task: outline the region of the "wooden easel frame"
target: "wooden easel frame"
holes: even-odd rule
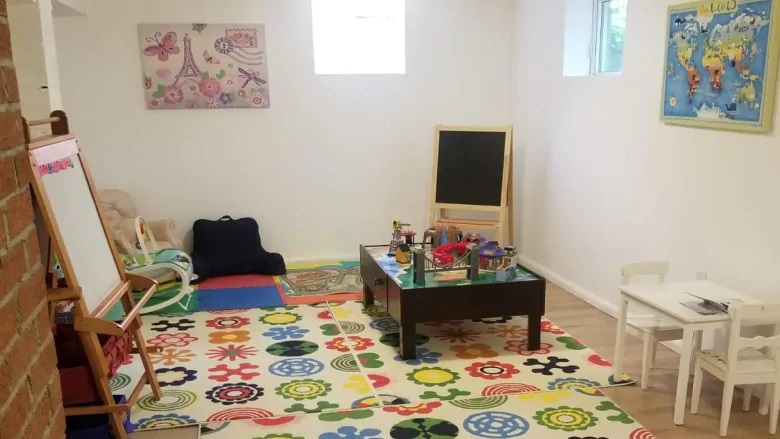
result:
[[[56,253],[64,274],[66,287],[58,288],[56,284],[49,285],[47,296],[49,302],[73,300],[74,324],[86,353],[101,404],[65,408],[65,416],[103,413],[108,414],[115,439],[127,439],[124,423],[125,416],[129,416],[129,409],[134,405],[144,386],[149,383],[157,400],[162,394],[141,329],[140,311],[157,289],[157,284],[154,280],[125,272],[98,200],[96,189],[89,167],[80,148],[77,153],[105,235],[111,250],[120,281],[92,311],[87,308],[75,271],[65,246],[44,185],[33,155],[33,150],[76,138],[68,132],[67,116],[61,111],[54,111],[49,118],[36,121],[23,121],[32,174],[32,184],[35,197],[39,205],[42,218],[49,235],[49,249]],[[108,365],[97,334],[121,335],[130,330],[137,351],[143,364],[145,372],[124,404],[116,404],[111,391],[108,378]],[[122,304],[126,316],[121,323],[109,321],[103,318],[118,302]],[[53,134],[36,139],[30,139],[30,126],[51,124]],[[146,290],[140,300],[136,303],[132,294],[132,286]]]
[[[434,225],[449,225],[462,226],[477,229],[497,230],[499,242],[503,245],[513,245],[513,183],[512,142],[513,126],[458,126],[436,125],[435,130],[431,200],[430,223]],[[440,135],[441,131],[486,132],[498,132],[505,133],[505,137],[501,203],[497,206],[438,203],[436,199]],[[492,212],[498,215],[497,220],[482,220],[448,217],[446,209],[463,211]]]

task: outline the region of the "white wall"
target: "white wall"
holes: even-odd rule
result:
[[[38,5],[31,2],[10,2],[8,6],[8,17],[10,26],[14,63],[16,68],[21,102],[22,115],[29,119],[37,119],[46,117],[50,114],[49,97],[47,91],[39,89],[47,84],[47,75],[43,47],[42,26]],[[45,134],[45,130],[37,129],[33,135]]]
[[[282,252],[288,259],[356,256],[359,243],[382,243],[389,240],[392,219],[409,220],[420,233],[427,227],[434,124],[497,125],[511,123],[510,71],[514,12],[513,0],[431,0],[407,2],[407,74],[402,76],[314,76],[313,71],[310,1],[300,0],[234,0],[193,4],[190,0],[136,1],[105,0],[95,5],[87,18],[58,18],[56,27],[64,106],[89,158],[98,186],[126,188],[135,197],[145,217],[174,217],[184,232],[196,218],[216,218],[224,214],[257,218],[266,249]],[[213,110],[151,111],[144,108],[136,25],[141,22],[258,22],[266,24],[271,110]]]
[[[59,76],[59,67],[56,44],[56,39],[54,25],[54,18],[55,14],[64,14],[71,13],[72,9],[52,0],[37,0],[40,15],[43,55],[45,60],[47,93],[49,102],[50,109],[62,109],[62,99]]]
[[[515,58],[528,67],[517,71],[520,83],[515,92],[515,125],[528,127],[516,133],[515,148],[521,152],[522,179],[517,184],[522,199],[518,232],[523,257],[581,294],[591,293],[593,303],[615,307],[620,264],[631,261],[660,258],[672,261],[671,279],[692,279],[697,271],[708,271],[710,279],[760,297],[780,293],[780,208],[776,194],[780,181],[780,112],[776,113],[774,134],[759,135],[666,126],[659,121],[665,34],[666,7],[671,1],[630,0],[623,76],[565,78],[561,76],[564,35],[564,1],[518,1]]]

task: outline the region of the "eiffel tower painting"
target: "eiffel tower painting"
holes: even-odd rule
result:
[[[156,23],[138,25],[144,84],[144,100],[148,109],[264,108],[270,108],[268,74],[266,52],[265,27],[261,24],[162,24]]]
[[[172,86],[181,88],[182,84],[190,80],[196,83],[203,77],[203,74],[198,67],[192,55],[191,40],[188,34],[185,34],[183,41],[184,43],[184,60],[180,72],[175,76],[176,80]]]

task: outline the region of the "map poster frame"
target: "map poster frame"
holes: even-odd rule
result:
[[[666,43],[664,60],[663,91],[660,113],[662,123],[734,131],[767,132],[772,130],[780,51],[780,26],[780,0],[702,0],[669,6],[666,15]],[[740,50],[732,45],[719,56],[705,58],[707,43],[716,35],[718,26],[725,32],[732,31],[738,35],[752,32],[753,38]],[[680,53],[677,39],[688,28],[697,32],[695,49]],[[751,63],[764,67],[760,72],[750,71]],[[729,25],[723,26],[724,18],[730,18]],[[759,26],[758,32],[748,27]],[[715,83],[712,79],[711,72],[715,72]],[[742,24],[745,29],[735,27]],[[762,21],[769,21],[763,26]],[[684,67],[684,60],[689,67]]]

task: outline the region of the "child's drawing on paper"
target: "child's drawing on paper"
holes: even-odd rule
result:
[[[139,31],[142,57],[144,92],[147,109],[193,108],[266,108],[270,107],[266,58],[264,25],[233,24],[140,24]]]

